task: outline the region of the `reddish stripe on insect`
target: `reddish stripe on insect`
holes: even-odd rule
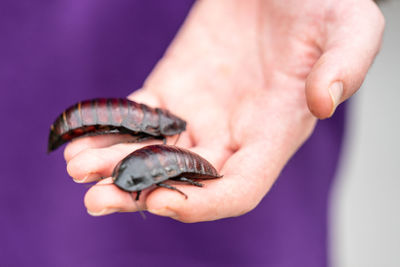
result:
[[[180,118],[166,110],[162,109],[154,108],[125,99],[113,98],[100,98],[80,102],[66,109],[55,121],[50,128],[48,148],[49,153],[63,144],[73,139],[81,136],[117,133],[129,134],[135,137],[136,142],[149,138],[164,139],[168,136],[179,134],[186,129],[186,122]]]

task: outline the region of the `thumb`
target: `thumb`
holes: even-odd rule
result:
[[[332,15],[330,25],[327,26],[326,41],[323,47],[323,53],[312,69],[306,81],[306,94],[308,106],[311,112],[318,118],[323,119],[332,116],[337,106],[355,93],[360,87],[365,77],[367,72],[380,48],[384,26],[384,18],[377,6],[371,1],[358,1],[353,6],[349,5],[343,8],[339,6]]]

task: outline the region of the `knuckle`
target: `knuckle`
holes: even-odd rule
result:
[[[71,162],[69,162],[66,167],[68,175],[74,179],[77,179],[78,178],[74,167],[72,163],[71,165]]]
[[[375,2],[371,1],[370,2],[371,11],[370,13],[375,23],[374,24],[381,28],[383,30],[385,26],[385,18],[381,10]]]

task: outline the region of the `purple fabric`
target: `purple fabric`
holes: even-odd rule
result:
[[[240,266],[267,266],[282,267],[297,266],[326,266],[327,220],[327,205],[329,190],[337,163],[343,131],[344,107],[340,108],[333,119],[320,122],[311,138],[292,159],[270,192],[255,210],[241,217],[203,223],[185,224],[166,218],[149,215],[145,221],[137,214],[119,214],[97,218],[88,215],[82,202],[87,186],[75,184],[67,175],[61,149],[49,156],[46,152],[49,127],[57,115],[67,106],[82,99],[97,97],[123,97],[140,86],[173,37],[190,8],[192,1],[135,0],[106,1],[94,0],[25,1],[1,0],[0,5],[0,73],[1,149],[0,162],[2,181],[0,188],[0,266]]]

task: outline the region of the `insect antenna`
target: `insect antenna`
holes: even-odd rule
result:
[[[174,146],[176,145],[181,135],[181,133],[179,133],[179,134],[175,141]]]
[[[95,185],[97,186],[100,185],[96,183],[98,182],[105,179],[107,177],[102,177],[104,176],[100,177],[99,176],[98,180],[92,181],[93,182],[88,182],[83,184],[84,188],[88,189]],[[109,185],[107,184],[101,184],[104,185]]]
[[[144,212],[140,209],[138,203],[137,204],[138,197],[140,193],[139,191],[137,194],[136,201],[133,197],[133,194],[131,194],[133,193],[129,194],[135,206],[143,219],[144,220],[146,220],[146,216]]]

